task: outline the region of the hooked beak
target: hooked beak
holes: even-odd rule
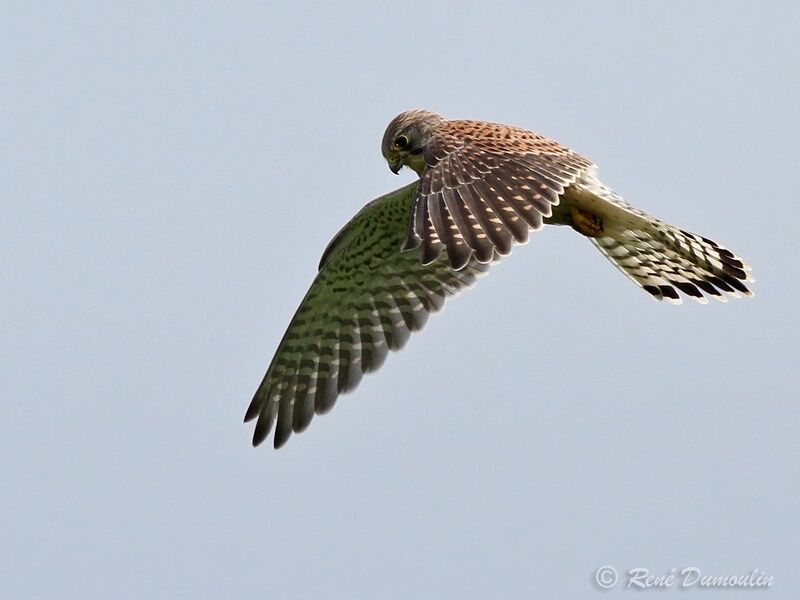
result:
[[[403,165],[403,163],[399,161],[395,161],[397,162],[389,162],[389,167],[391,171],[395,174],[398,174],[401,169],[402,169]]]

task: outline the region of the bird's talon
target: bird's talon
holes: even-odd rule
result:
[[[583,235],[590,237],[601,237],[604,233],[603,222],[600,217],[588,211],[572,206],[570,210],[571,220],[571,224],[574,229]]]

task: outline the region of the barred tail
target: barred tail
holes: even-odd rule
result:
[[[674,304],[681,304],[680,292],[700,303],[707,303],[706,295],[725,302],[727,294],[734,297],[753,296],[752,291],[742,282],[752,282],[751,269],[737,256],[712,240],[653,219],[639,228],[610,230],[600,237],[590,238],[597,248],[621,271],[630,279],[658,300],[665,299]]]

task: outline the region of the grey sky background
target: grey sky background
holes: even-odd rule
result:
[[[410,2],[365,6],[354,3],[5,3],[0,18],[1,339],[0,466],[0,598],[572,598],[632,596],[632,590],[599,591],[591,582],[597,566],[646,567],[656,575],[694,565],[707,574],[745,574],[757,568],[776,578],[771,591],[704,590],[702,597],[797,598],[800,482],[798,429],[797,192],[800,9],[796,3],[756,2],[481,4]],[[426,107],[452,118],[478,118],[520,125],[556,138],[599,163],[601,177],[641,209],[730,246],[755,268],[755,299],[676,307],[654,302],[621,276],[586,240],[568,230],[547,228],[431,321],[424,332],[278,453],[266,445],[254,450],[242,416],[330,238],[366,201],[411,181],[411,173],[392,176],[378,150],[384,127],[398,111]]]

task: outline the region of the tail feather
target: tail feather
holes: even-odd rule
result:
[[[700,303],[706,304],[708,296],[724,302],[730,296],[737,298],[754,295],[744,282],[754,282],[750,267],[739,257],[715,241],[679,228],[654,218],[629,204],[619,195],[590,173],[576,185],[570,201],[601,217],[603,221],[603,234],[589,239],[626,276],[656,299],[678,304],[682,302],[681,293]]]
[[[625,275],[657,300],[666,300],[675,304],[681,304],[680,292],[698,302],[705,304],[708,296],[726,302],[726,294],[736,298],[754,295],[744,282],[752,282],[751,269],[737,256],[714,241],[656,220],[652,220],[640,229],[626,229],[596,238],[591,238],[596,247]]]

